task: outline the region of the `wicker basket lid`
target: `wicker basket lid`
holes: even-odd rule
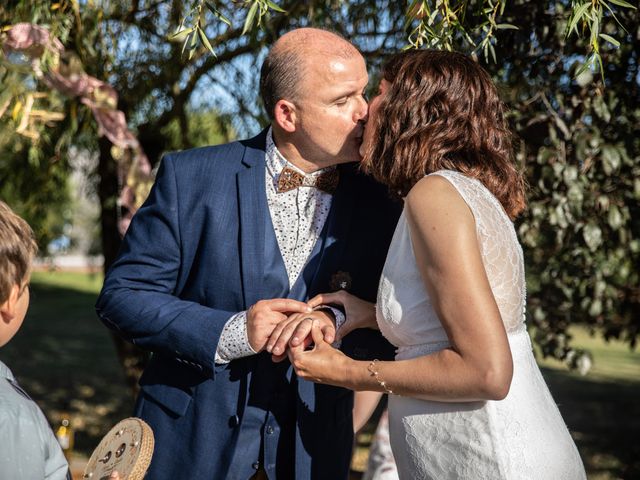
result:
[[[154,437],[151,429],[142,419],[132,417],[123,420],[116,424],[103,438],[91,456],[84,472],[83,479],[101,480],[108,478],[113,471],[118,471],[122,480],[142,480],[150,464],[154,448]]]

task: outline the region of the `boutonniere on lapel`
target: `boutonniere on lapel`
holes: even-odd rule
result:
[[[345,290],[348,291],[351,289],[352,284],[352,280],[351,275],[347,272],[342,271],[338,271],[333,274],[330,280],[330,284],[329,284],[331,291]]]

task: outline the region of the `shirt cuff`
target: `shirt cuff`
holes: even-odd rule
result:
[[[215,364],[227,364],[233,360],[256,354],[249,342],[246,327],[247,315],[247,311],[242,311],[230,318],[225,325],[221,333],[215,355]]]
[[[329,305],[320,305],[316,307],[315,306],[314,310],[329,310],[333,313],[335,320],[335,327],[336,333],[342,327],[346,320],[345,314],[340,310]],[[338,349],[341,345],[341,341],[336,341],[331,345]]]

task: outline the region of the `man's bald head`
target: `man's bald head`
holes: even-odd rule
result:
[[[337,34],[324,30],[313,28],[300,28],[287,33],[276,41],[265,59],[261,70],[260,91],[265,109],[270,119],[273,119],[275,106],[279,100],[284,99],[295,101],[299,98],[302,92],[303,79],[309,65],[319,58],[326,58],[330,57],[349,58],[355,55],[360,55],[357,49],[345,39]]]

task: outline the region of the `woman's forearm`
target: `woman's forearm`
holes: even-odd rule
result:
[[[408,360],[376,362],[350,360],[345,370],[343,386],[358,391],[378,391],[427,400],[449,402],[496,400],[504,398],[508,392],[511,378],[511,365],[472,365],[451,349],[446,349],[436,353]]]

